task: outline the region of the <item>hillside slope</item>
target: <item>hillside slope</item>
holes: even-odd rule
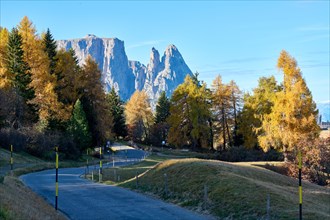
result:
[[[298,219],[298,181],[292,178],[278,174],[260,167],[256,167],[246,163],[229,163],[217,161],[194,159],[182,159],[178,160],[170,160],[163,162],[144,174],[140,176],[138,183],[138,191],[147,192],[180,205],[186,207],[206,213],[210,213],[220,218],[239,219],[261,219],[265,218],[267,214],[266,210],[268,194],[270,199],[270,215],[271,219]],[[303,182],[303,217],[306,219],[325,219],[330,218],[330,190],[307,182]],[[136,189],[136,181],[134,180],[126,182],[120,185],[122,186]],[[204,186],[207,186],[207,197],[205,197],[205,190]],[[167,194],[165,191],[165,184],[167,187]]]

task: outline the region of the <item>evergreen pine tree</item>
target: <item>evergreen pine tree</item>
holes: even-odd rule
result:
[[[79,99],[75,103],[72,116],[69,122],[68,131],[73,137],[74,140],[79,147],[81,151],[91,146],[92,137],[91,136],[89,129],[88,123],[86,117],[86,115],[84,111],[81,103]]]
[[[113,87],[110,92],[106,96],[107,103],[109,104],[111,113],[113,117],[113,134],[114,132],[117,137],[124,137],[127,135],[127,131],[125,123],[124,110],[123,104],[119,96],[114,89]]]
[[[57,56],[56,47],[56,41],[54,40],[52,35],[49,29],[49,27],[46,32],[43,36],[43,42],[44,50],[47,54],[50,61],[50,74],[52,74],[55,72],[56,60],[56,54]]]
[[[7,50],[7,61],[6,65],[7,69],[13,76],[13,86],[18,89],[20,95],[27,101],[28,101],[34,98],[34,91],[29,85],[31,82],[31,76],[28,72],[28,66],[23,57],[24,56],[24,52],[22,48],[22,38],[18,32],[18,30],[14,27],[9,35]]]
[[[156,108],[155,123],[152,127],[151,132],[151,140],[153,144],[157,145],[161,145],[162,142],[167,140],[167,138],[169,127],[167,120],[170,114],[170,102],[166,95],[165,91],[163,91],[160,96],[157,103]]]
[[[165,91],[163,91],[160,96],[158,100],[158,102],[156,106],[156,110],[155,123],[157,124],[162,122],[166,122],[167,119],[170,114],[170,102],[166,95]]]

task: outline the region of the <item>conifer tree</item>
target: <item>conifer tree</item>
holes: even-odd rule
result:
[[[153,117],[147,94],[143,91],[136,90],[133,94],[128,102],[126,103],[125,108],[126,123],[128,128],[129,136],[134,140],[140,141],[144,141],[148,140],[150,133],[150,129],[153,122]]]
[[[170,115],[168,119],[168,122],[170,126],[168,137],[168,142],[177,147],[189,146],[195,150],[201,148],[209,148],[211,144],[210,120],[211,116],[209,100],[209,92],[204,83],[200,85],[199,81],[193,78],[188,75],[183,83],[177,87],[172,96],[170,108]]]
[[[7,60],[6,65],[7,70],[10,74],[10,81],[12,81],[13,87],[17,88],[20,95],[24,98],[26,102],[34,98],[34,92],[32,88],[30,88],[31,78],[30,74],[28,72],[28,66],[24,59],[24,52],[22,48],[22,39],[16,28],[13,28],[10,34],[9,34],[7,50],[6,57]]]
[[[106,99],[109,106],[110,106],[110,110],[113,117],[113,133],[118,137],[124,137],[128,134],[127,133],[125,122],[124,111],[123,102],[121,101],[119,96],[113,87],[110,92],[106,95]]]
[[[59,100],[66,105],[73,106],[78,98],[82,97],[83,91],[83,86],[84,82],[81,68],[79,66],[75,56],[74,52],[61,50],[57,52],[56,58],[57,62],[54,74],[56,77],[56,81],[57,81],[55,90],[58,96]]]
[[[230,100],[231,96],[231,92],[229,86],[223,83],[220,75],[218,75],[213,82],[212,87],[212,102],[213,120],[214,118],[213,125],[215,143],[221,144],[222,146],[221,150],[226,150],[227,146],[232,144],[232,136],[230,132],[229,125],[230,116],[229,116],[231,109],[231,104]]]
[[[112,128],[113,130],[113,117],[111,113],[110,107],[106,101],[105,97],[105,93],[102,87],[101,80],[101,73],[96,62],[95,62],[90,55],[86,60],[84,65],[82,69],[81,87],[83,92],[81,100],[85,111],[90,129],[93,136],[93,145],[100,145],[104,143],[113,137]]]
[[[36,33],[36,30],[31,21],[25,16],[20,23],[18,27],[19,34],[22,36],[22,46],[24,53],[24,60],[28,65],[28,72],[31,76],[32,81],[31,81],[30,86],[34,89],[35,93],[35,97],[29,103],[36,105],[38,109],[39,117],[39,129],[45,129],[48,125],[48,121],[51,119],[68,120],[70,116],[64,105],[58,101],[57,93],[56,95],[55,91],[56,81],[55,76],[50,74],[50,62],[46,53],[43,48],[42,41]]]
[[[7,59],[8,61],[7,54],[7,49],[9,34],[8,30],[5,28],[0,27],[0,88],[7,89],[12,87],[13,78],[14,78],[12,73],[9,72],[7,68]]]
[[[264,130],[262,128],[262,123],[265,117],[271,113],[274,105],[275,100],[275,96],[277,92],[281,91],[281,87],[277,83],[274,76],[269,77],[261,77],[258,82],[258,86],[254,89],[252,94],[247,93],[244,97],[244,104],[242,112],[240,116],[239,123],[239,133],[243,136],[244,142],[244,146],[248,148],[252,148],[258,146],[258,136],[264,134]]]
[[[264,135],[259,136],[259,142],[262,148],[266,151],[271,147],[279,150],[283,150],[285,160],[287,160],[287,153],[300,149],[305,146],[298,145],[299,142],[303,140],[313,140],[318,136],[319,128],[316,121],[317,111],[315,102],[313,101],[311,93],[302,77],[301,71],[297,64],[296,60],[285,51],[282,51],[278,60],[277,66],[284,74],[283,90],[276,94],[274,105],[270,114],[265,117],[262,126],[265,132]]]
[[[69,122],[68,130],[71,135],[81,151],[91,146],[92,137],[90,133],[88,123],[86,117],[86,115],[84,111],[81,103],[79,99],[78,99],[75,104],[73,110],[73,112],[71,118]]]
[[[44,51],[47,53],[50,63],[50,74],[54,74],[56,65],[56,54],[57,56],[56,47],[56,41],[54,40],[52,35],[49,29],[49,27],[46,32],[43,36],[42,40],[43,40]]]
[[[165,91],[163,91],[160,96],[157,103],[156,107],[156,111],[155,122],[157,124],[162,122],[166,122],[167,119],[170,114],[169,109],[170,111],[170,102],[166,95]]]
[[[151,131],[151,140],[153,144],[157,145],[161,145],[162,142],[167,140],[167,137],[169,129],[169,125],[167,121],[168,118],[170,114],[170,102],[166,95],[165,91],[163,91],[160,96],[158,100],[156,105],[155,120],[155,124],[152,126]]]

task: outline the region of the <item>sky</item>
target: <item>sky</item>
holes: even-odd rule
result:
[[[81,38],[89,34],[109,38],[116,37],[125,42],[126,53],[129,60],[138,60],[147,66],[150,56],[151,48],[155,47],[162,56],[168,44],[174,44],[179,50],[187,64],[193,72],[199,72],[199,79],[205,81],[209,87],[217,75],[221,75],[225,83],[234,80],[243,91],[249,92],[257,86],[259,77],[274,75],[280,83],[284,75],[275,67],[281,50],[286,50],[296,59],[316,103],[330,101],[330,77],[329,62],[330,38],[329,21],[330,1],[182,1],[52,1],[12,1],[0,0],[1,8],[0,25],[9,29],[15,27],[24,16],[28,16],[35,26],[39,34],[49,28],[55,40]]]

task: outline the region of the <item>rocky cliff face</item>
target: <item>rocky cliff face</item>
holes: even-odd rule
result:
[[[175,88],[184,81],[185,76],[192,73],[177,48],[173,45],[169,45],[161,58],[158,51],[154,48],[151,49],[150,60],[148,65],[146,66],[137,61],[129,61],[125,52],[124,42],[116,38],[99,38],[94,35],[87,35],[85,38],[69,40],[61,40],[57,41],[57,48],[68,50],[72,48],[75,52],[80,65],[83,65],[86,58],[90,55],[95,59],[102,73],[101,81],[104,85],[105,92],[109,92],[113,86],[122,99],[125,100],[129,99],[135,90],[145,90],[149,96],[153,106],[154,106],[161,92],[165,91],[168,97],[172,94]]]

